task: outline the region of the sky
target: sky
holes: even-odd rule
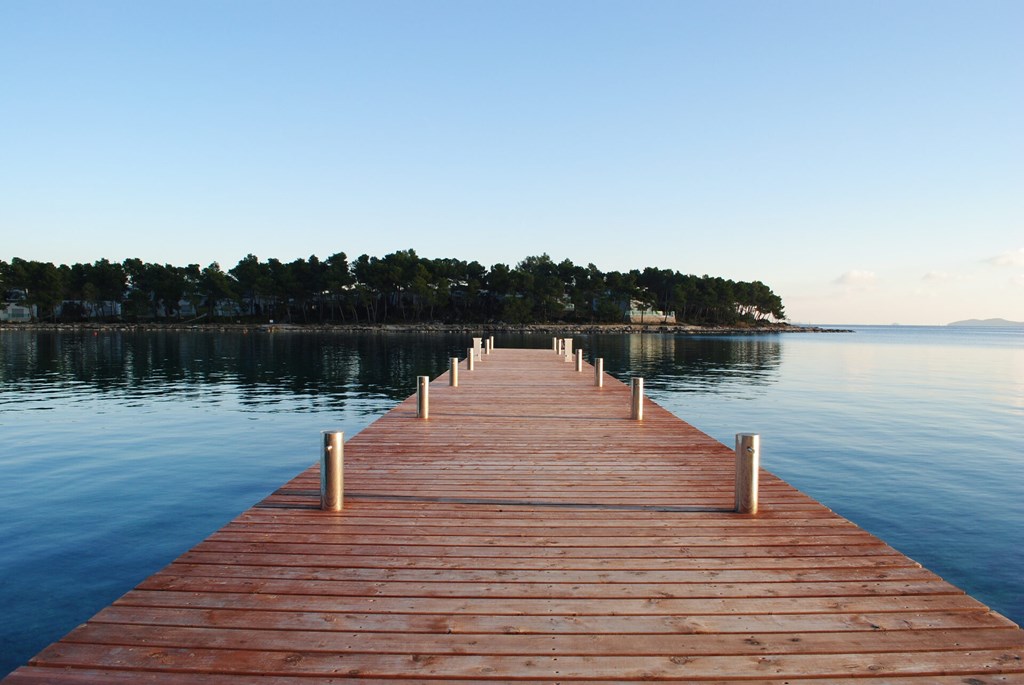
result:
[[[510,264],[541,253],[608,271],[652,267],[768,284],[783,300],[791,322],[941,324],[965,318],[1024,317],[1024,2],[989,0],[585,0],[326,0],[3,0],[0,4],[0,257],[69,263],[135,258],[158,263],[232,266],[248,254],[285,261],[344,252],[351,258],[413,248],[421,257]]]

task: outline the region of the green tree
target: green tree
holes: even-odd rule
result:
[[[128,258],[122,264],[128,280],[128,292],[125,304],[125,314],[133,318],[156,317],[154,287],[150,280],[151,274],[146,264],[137,258]]]
[[[325,260],[324,286],[327,296],[332,319],[336,310],[344,323],[344,308],[347,304],[352,307],[353,316],[355,316],[355,305],[354,298],[351,292],[354,284],[354,278],[350,270],[347,256],[343,251],[332,255]]]
[[[522,277],[520,295],[532,303],[532,320],[548,321],[561,316],[565,309],[565,285],[560,275],[558,267],[546,253],[539,256],[531,256],[524,259],[517,265],[516,270]]]
[[[387,317],[387,298],[389,283],[386,272],[385,266],[380,259],[364,254],[356,259],[352,269],[357,282],[356,299],[365,310],[369,321],[376,323],[380,313],[380,303],[383,302],[383,319]]]
[[[506,301],[515,296],[511,270],[507,264],[500,263],[492,265],[486,276],[484,283],[487,290],[485,301],[485,311],[487,318],[494,318],[502,316]]]
[[[57,306],[66,298],[65,276],[58,267],[49,262],[29,261],[14,257],[7,268],[10,287],[26,291],[27,295],[25,304],[37,306],[39,319],[55,319]]]
[[[434,275],[425,260],[420,260],[412,270],[412,276],[408,284],[407,289],[411,297],[414,308],[416,320],[421,320],[424,307],[429,307],[431,320],[433,316],[433,311],[439,299],[435,296],[437,285]]]
[[[228,272],[236,280],[240,307],[245,314],[252,315],[264,315],[264,307],[269,305],[269,299],[273,286],[272,276],[268,265],[260,262],[259,258],[250,253]]]
[[[197,264],[190,264],[183,268],[177,268],[178,273],[184,281],[184,288],[183,299],[188,302],[191,307],[192,312],[198,314],[205,297],[203,290],[203,281],[202,268]]]
[[[237,300],[237,284],[231,276],[223,271],[219,263],[215,261],[210,264],[201,271],[199,282],[199,288],[204,297],[208,316],[212,318],[216,316],[218,302],[226,300]]]
[[[385,296],[390,298],[399,308],[403,321],[407,320],[406,303],[406,293],[410,291],[417,274],[420,259],[413,249],[395,251],[387,255],[381,260],[384,273],[384,280]]]
[[[463,303],[464,307],[463,318],[482,318],[485,314],[484,291],[487,278],[487,269],[476,260],[466,263],[465,270]]]
[[[605,290],[598,307],[599,316],[605,321],[621,321],[625,311],[631,308],[631,303],[639,297],[639,287],[636,283],[636,271],[626,272],[613,271],[605,273]]]
[[[148,264],[147,268],[150,274],[149,278],[153,289],[155,302],[161,307],[165,316],[169,317],[176,316],[180,318],[180,304],[189,290],[188,268],[177,267],[169,264]]]
[[[179,303],[185,298],[198,306],[205,301],[208,314],[216,312],[216,300],[234,296],[247,314],[309,321],[361,320],[384,324],[397,314],[404,320],[500,320],[523,323],[571,318],[615,322],[630,305],[676,313],[678,321],[708,324],[786,320],[782,299],[761,281],[735,281],[707,275],[699,276],[653,267],[604,273],[591,263],[582,268],[566,258],[556,264],[547,254],[526,257],[513,268],[500,262],[489,267],[453,258],[424,259],[409,249],[396,251],[379,258],[364,254],[350,264],[344,251],[321,261],[315,255],[285,263],[273,258],[263,262],[251,253],[225,274],[215,262],[202,270],[196,263],[181,267],[129,259],[120,264],[101,259],[92,264],[54,265],[14,258],[10,263],[0,261],[0,288],[25,290],[44,318],[54,316],[56,306],[66,299],[82,300],[101,316],[114,314],[108,303],[124,302],[124,313],[137,318],[181,315]]]

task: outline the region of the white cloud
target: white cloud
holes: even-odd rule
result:
[[[928,272],[922,276],[922,280],[928,282],[942,283],[945,282],[962,282],[968,280],[968,277],[961,274],[956,274],[944,271],[933,270]]]
[[[992,265],[1002,267],[1024,267],[1024,248],[1019,248],[1021,249],[1008,251],[984,261]]]
[[[868,286],[872,285],[876,282],[877,278],[874,272],[864,270],[854,269],[844,273],[835,280],[835,283],[848,286]]]

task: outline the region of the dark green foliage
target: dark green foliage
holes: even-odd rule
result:
[[[16,289],[22,291],[27,295],[26,304],[37,306],[40,319],[55,319],[58,306],[65,297],[71,273],[68,267],[59,268],[50,263],[27,261],[16,257],[8,264],[0,263],[2,270],[0,277],[5,291]]]
[[[651,267],[627,272],[601,272],[595,265],[577,266],[567,259],[556,264],[547,254],[526,257],[514,267],[498,263],[488,269],[479,263],[449,258],[425,259],[408,249],[379,258],[363,254],[350,264],[344,251],[320,261],[315,255],[285,263],[273,258],[263,261],[251,253],[226,272],[215,262],[202,269],[197,263],[182,267],[129,259],[118,265],[103,259],[92,264],[60,265],[14,259],[9,263],[0,261],[0,288],[27,292],[28,303],[37,305],[40,318],[55,318],[58,310],[64,318],[115,318],[116,304],[126,320],[198,318],[311,323],[487,322],[528,323],[542,322],[601,323],[621,322],[627,308],[674,312],[679,322],[719,325],[786,319],[781,299],[762,281],[736,282],[718,277],[687,275],[671,270]]]

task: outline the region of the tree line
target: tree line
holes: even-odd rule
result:
[[[193,318],[313,323],[412,323],[428,321],[478,323],[621,322],[627,309],[674,311],[679,322],[719,325],[786,319],[781,299],[762,281],[738,282],[719,277],[686,275],[674,270],[652,268],[604,272],[594,265],[580,266],[567,259],[555,263],[547,254],[527,257],[513,267],[500,263],[487,268],[478,262],[448,258],[426,259],[409,248],[379,258],[364,254],[351,262],[343,251],[322,260],[315,256],[287,262],[248,255],[225,272],[219,264],[178,266],[127,259],[120,263],[102,259],[90,264],[58,265],[14,258],[8,263],[0,259],[0,289],[8,300],[36,306],[40,320],[118,319],[132,321]]]

